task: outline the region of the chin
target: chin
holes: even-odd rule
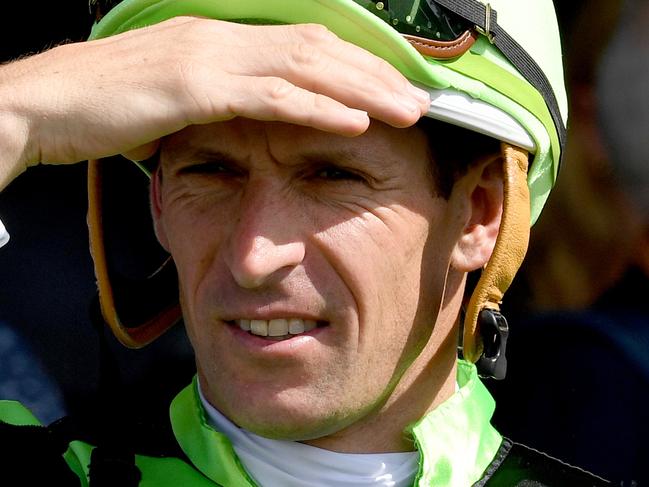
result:
[[[336,433],[355,421],[349,414],[343,414],[339,409],[341,404],[334,404],[327,407],[321,404],[316,408],[312,402],[305,401],[303,397],[301,402],[288,400],[277,404],[266,400],[260,408],[236,408],[233,414],[228,414],[231,420],[241,427],[256,434],[267,438],[294,441],[306,441],[329,436]]]

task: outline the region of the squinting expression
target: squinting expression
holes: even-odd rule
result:
[[[161,152],[161,173],[152,190],[157,232],[162,244],[172,253],[178,270],[182,305],[188,333],[195,349],[201,387],[211,403],[240,426],[269,437],[303,440],[325,437],[367,420],[393,392],[401,376],[423,350],[436,323],[448,262],[459,231],[449,221],[448,202],[435,194],[426,139],[419,128],[395,129],[375,121],[364,136],[347,138],[293,125],[237,119],[227,122],[188,128],[165,139]]]

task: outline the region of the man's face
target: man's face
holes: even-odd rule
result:
[[[449,203],[435,194],[425,136],[418,128],[394,129],[376,121],[362,137],[347,138],[293,125],[237,119],[223,123],[190,127],[164,140],[161,153],[161,179],[154,185],[153,196],[158,236],[176,260],[186,327],[195,350],[202,389],[212,404],[239,425],[265,436],[305,440],[327,436],[367,417],[390,395],[400,377],[426,345],[437,319],[450,254],[458,237],[458,223],[450,218]],[[263,336],[265,328],[280,337]]]

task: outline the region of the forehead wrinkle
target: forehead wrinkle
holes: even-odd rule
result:
[[[275,163],[281,162],[272,154],[271,142],[267,132],[262,125],[256,126],[251,124],[252,130],[245,130],[235,125],[228,126],[228,130],[223,133],[209,133],[209,126],[204,126],[204,129],[183,139],[179,143],[173,144],[174,139],[167,140],[162,149],[163,161],[168,160],[171,164],[184,162],[206,162],[217,161],[236,165],[249,164],[265,159],[269,159]],[[219,125],[227,126],[228,124],[220,121]]]
[[[346,137],[303,127],[280,123],[266,123],[264,133],[267,146],[267,152],[274,161],[288,165],[297,165],[305,163],[336,163],[351,166],[358,166],[362,164],[370,169],[388,169],[395,161],[390,159],[387,155],[391,149],[392,142],[391,137],[370,128],[369,132],[356,137]]]

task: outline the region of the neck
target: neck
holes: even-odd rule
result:
[[[377,453],[414,451],[416,449],[412,438],[406,436],[403,431],[408,425],[416,422],[455,393],[456,383],[457,333],[450,333],[437,347],[433,354],[422,353],[403,375],[390,395],[372,412],[359,421],[332,435],[303,442],[311,445],[333,451],[349,453]]]

